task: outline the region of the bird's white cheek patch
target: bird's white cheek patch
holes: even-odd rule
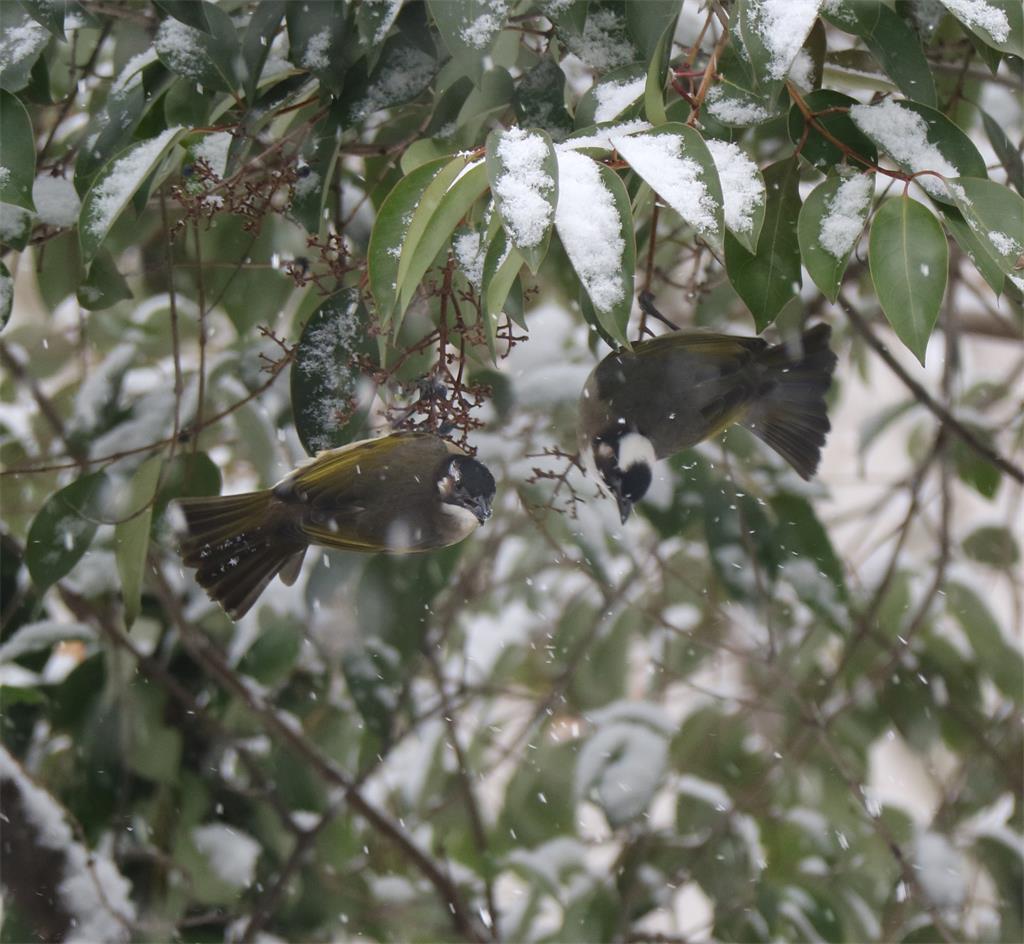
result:
[[[444,503],[442,506],[442,512],[455,521],[462,532],[467,534],[476,529],[479,525],[479,521],[474,513],[468,509],[459,505]]]
[[[619,446],[618,462],[619,468],[625,471],[636,464],[644,464],[650,467],[654,466],[656,462],[656,455],[650,440],[638,433],[628,433],[620,439]]]

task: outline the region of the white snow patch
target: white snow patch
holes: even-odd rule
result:
[[[730,97],[723,86],[718,85],[712,87],[705,99],[705,105],[712,116],[722,122],[729,125],[750,125],[765,121],[769,116],[767,109],[755,102]]]
[[[753,0],[748,5],[752,25],[769,53],[768,73],[771,78],[778,79],[785,77],[812,27],[821,7],[821,0]]]
[[[850,116],[859,129],[889,153],[895,160],[915,173],[927,170],[936,172],[946,178],[960,177],[960,172],[927,137],[928,127],[924,118],[891,98],[874,105],[855,105],[850,108]],[[932,195],[944,198],[950,196],[946,184],[933,175],[924,175],[916,180]]]
[[[379,44],[384,40],[391,27],[394,23],[401,8],[402,0],[363,0],[365,7],[387,7],[379,23],[372,40],[373,44]]]
[[[96,638],[95,631],[88,625],[75,622],[64,622],[53,620],[46,620],[23,625],[0,646],[0,663],[8,662],[18,658],[27,653],[47,649],[57,643],[72,639],[92,641]]]
[[[428,85],[435,70],[435,59],[424,50],[407,47],[401,68],[384,69],[369,87],[362,101],[355,110],[355,118],[362,118],[372,113],[410,99],[416,95]]]
[[[594,118],[595,123],[611,121],[636,100],[645,92],[646,78],[642,76],[633,80],[619,83],[612,82],[598,85],[595,89],[595,96],[597,103]]]
[[[31,213],[27,210],[11,204],[0,203],[0,242],[8,243],[26,235],[31,225]]]
[[[308,41],[300,63],[301,67],[311,71],[323,71],[330,65],[328,54],[331,44],[331,30],[326,27],[311,37]]]
[[[766,190],[756,165],[737,144],[708,138],[706,143],[717,167],[724,200],[724,214],[727,227],[735,232],[746,233],[752,231],[754,212],[765,202]]]
[[[55,177],[48,174],[42,174],[35,179],[32,194],[38,219],[43,223],[61,228],[72,226],[77,222],[80,209],[80,200],[72,182],[62,177]]]
[[[38,23],[33,20],[25,20],[20,26],[5,28],[0,36],[0,71],[5,71],[11,66],[35,55],[49,41],[49,33]]]
[[[166,130],[154,138],[134,147],[129,153],[117,160],[109,172],[90,191],[92,203],[87,228],[89,232],[98,237],[103,235],[153,168],[155,162],[168,143],[182,130],[178,125]]]
[[[638,55],[624,29],[624,25],[614,9],[600,9],[588,14],[582,35],[567,35],[566,40],[571,51],[593,69],[602,72],[637,61]]]
[[[632,134],[636,132],[648,130],[652,127],[649,122],[642,119],[632,119],[632,120],[603,128],[596,128],[591,134],[568,138],[556,146],[557,151],[591,148],[609,150],[613,149],[612,138]]]
[[[252,884],[256,864],[261,851],[259,843],[249,835],[221,823],[209,823],[192,829],[192,839],[197,849],[208,861],[220,879],[234,888],[245,888]]]
[[[664,733],[638,721],[623,718],[607,721],[586,741],[578,757],[575,774],[575,787],[577,795],[582,798],[595,791],[597,800],[613,825],[625,822],[643,812],[651,801],[665,771],[668,752],[668,742]]]
[[[1021,250],[1021,245],[1009,235],[999,231],[988,231],[987,237],[997,251],[1002,255],[1008,256],[1020,254]]]
[[[552,217],[551,198],[555,183],[544,168],[544,162],[550,152],[544,136],[517,128],[510,128],[500,138],[497,154],[505,171],[496,180],[495,191],[500,203],[502,219],[511,231],[512,241],[517,247],[530,248],[539,244],[550,226]]]
[[[959,20],[973,30],[984,30],[996,43],[1005,43],[1010,35],[1010,26],[1006,13],[1000,9],[983,0],[942,0],[943,5]]]
[[[158,61],[157,49],[150,47],[134,56],[125,65],[111,87],[111,95],[121,94],[142,83],[142,71],[145,66]]]
[[[172,17],[168,17],[161,23],[154,41],[154,48],[173,71],[198,81],[211,64],[209,56],[204,45],[205,39],[200,30],[191,27]]]
[[[486,255],[485,248],[481,246],[481,234],[477,232],[469,232],[457,236],[453,241],[453,247],[458,265],[472,286],[477,290],[481,288]]]
[[[960,908],[966,896],[965,865],[963,858],[952,846],[946,837],[934,832],[922,832],[915,838],[912,856],[912,863],[919,882],[928,896],[937,907]]]
[[[60,852],[63,857],[65,870],[57,890],[59,900],[56,904],[71,917],[72,925],[64,940],[81,944],[97,941],[121,942],[128,939],[131,925],[137,914],[130,897],[131,886],[107,854],[98,850],[89,851],[75,840],[64,810],[45,790],[30,779],[6,748],[0,746],[0,780],[10,780],[15,784],[24,816],[29,822],[40,846]]]
[[[697,161],[683,156],[684,142],[680,136],[672,134],[640,134],[613,139],[613,146],[668,205],[701,234],[707,236],[717,236],[716,211],[718,207],[703,179],[703,169]]]
[[[863,229],[874,188],[873,178],[867,174],[861,174],[843,181],[829,203],[826,214],[822,219],[819,232],[819,240],[823,248],[836,259],[842,259],[850,252],[857,238]]]
[[[812,91],[814,75],[814,61],[806,49],[800,48],[788,70],[787,76],[799,90],[806,93]]]
[[[609,311],[623,300],[625,292],[622,273],[625,244],[620,231],[620,219],[612,193],[605,187],[597,164],[587,156],[568,150],[557,153],[559,174],[559,195],[555,217],[556,228],[568,255],[593,304],[599,309]]]
[[[489,8],[470,21],[466,20],[460,30],[460,38],[468,45],[476,49],[483,49],[488,46],[496,33],[502,28],[507,11],[507,0],[490,0]]]

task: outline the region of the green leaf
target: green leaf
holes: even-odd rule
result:
[[[537,272],[547,251],[558,198],[558,169],[556,155],[550,138],[543,131],[530,131],[514,128],[506,130],[496,130],[489,135],[486,144],[486,166],[494,204],[510,242],[519,252],[533,273]]]
[[[206,4],[197,0],[154,0],[155,5],[163,12],[196,30],[212,34],[212,28],[206,14]]]
[[[487,166],[482,158],[472,165],[459,157],[429,185],[413,218],[399,264],[399,303],[394,330],[396,334],[401,323],[401,318],[416,292],[425,274],[444,247],[449,244],[456,227],[477,200],[487,190]],[[454,178],[442,193],[438,184],[447,178],[449,169],[455,164],[460,164]],[[408,258],[408,266],[402,272]]]
[[[793,558],[812,561],[817,574],[825,578],[834,590],[836,599],[845,601],[847,597],[843,564],[835,552],[827,532],[815,512],[813,505],[806,499],[797,495],[782,493],[771,499],[770,504],[777,518],[774,534],[782,554],[783,563]]]
[[[64,22],[69,0],[19,0],[19,5],[37,22],[46,28],[52,36],[61,41],[65,40]]]
[[[860,37],[886,73],[908,98],[934,107],[937,103],[935,85],[930,66],[918,38],[911,27],[896,13],[881,0],[858,0],[822,10],[822,17],[840,29]]]
[[[947,282],[948,266],[948,246],[941,227],[933,215],[921,204],[905,195],[887,200],[877,212],[872,223],[869,240],[869,267],[882,309],[897,335],[923,365],[928,341],[937,319]]]
[[[730,233],[726,234],[725,245],[726,267],[729,280],[752,313],[758,331],[763,330],[773,320],[789,299],[797,295],[801,286],[800,254],[797,236],[797,222],[801,205],[798,187],[800,166],[794,156],[767,167],[763,172],[767,192],[764,221],[754,254],[748,251]]]
[[[1002,126],[986,111],[979,109],[982,117],[984,127],[990,143],[997,156],[1007,173],[1009,183],[1020,193],[1024,193],[1024,162],[1019,151],[1008,138]]]
[[[960,177],[951,188],[956,204],[968,226],[974,233],[990,249],[990,254],[1005,275],[1019,275],[1021,255],[1024,251],[1024,198],[1006,187],[986,179]]]
[[[0,202],[31,210],[35,209],[32,199],[32,189],[35,176],[35,150],[33,129],[27,112],[19,100],[9,92],[0,90]]]
[[[835,301],[850,257],[866,222],[874,190],[874,178],[870,175],[859,175],[851,178],[830,177],[811,192],[801,208],[798,220],[797,232],[804,266],[817,286],[830,301]]]
[[[242,41],[242,57],[245,68],[245,78],[244,85],[246,101],[252,106],[256,102],[260,77],[271,48],[271,38],[276,33],[287,8],[287,0],[262,0],[254,8]]]
[[[14,281],[6,265],[0,260],[0,331],[2,331],[10,319],[13,305],[14,289]]]
[[[1019,651],[1007,642],[997,622],[979,595],[965,585],[955,581],[948,581],[945,590],[945,599],[948,610],[958,621],[969,639],[978,664],[992,679],[1000,690],[1013,701],[1019,703],[1024,695],[1024,660]]]
[[[358,63],[348,72],[338,108],[346,127],[353,122],[363,121],[382,110],[396,107],[419,97],[430,85],[438,71],[437,51],[427,26],[425,10],[421,4],[410,4],[403,9],[397,23],[398,31],[388,39],[368,75],[364,63]]]
[[[558,142],[564,139],[573,129],[573,121],[565,106],[565,75],[552,58],[545,57],[524,75],[516,85],[513,99],[520,126],[537,128],[546,132],[552,140]]]
[[[114,536],[115,557],[121,582],[125,627],[130,630],[139,613],[143,575],[147,564],[147,555],[154,502],[163,463],[162,455],[154,455],[143,462],[133,476],[128,495],[128,511],[115,527]]]
[[[465,74],[478,84],[484,72],[483,60],[492,44],[504,26],[510,4],[504,0],[428,0],[428,7],[446,47]]]
[[[181,731],[165,723],[167,694],[158,687],[147,684],[132,686],[130,696],[124,708],[126,742],[124,759],[127,767],[142,777],[171,787],[179,783],[179,770],[184,739]]]
[[[380,207],[371,235],[367,255],[369,286],[377,306],[377,315],[383,329],[389,326],[399,290],[399,263],[414,214],[427,188],[450,163],[450,159],[445,157],[417,167],[397,184]]]
[[[1019,562],[1020,554],[1016,538],[1008,528],[997,526],[983,526],[974,530],[962,543],[965,553],[972,559],[984,564],[1001,569],[1010,569]]]
[[[304,634],[302,624],[292,617],[274,615],[272,625],[262,630],[254,643],[245,653],[239,663],[238,669],[241,674],[255,679],[263,685],[277,685],[290,675],[302,646]]]
[[[341,0],[319,0],[314,3],[302,3],[288,2],[286,9],[286,17],[289,41],[289,60],[298,68],[306,70],[316,76],[324,87],[336,93],[341,90],[349,63],[345,50],[345,42],[348,29],[348,5]]]
[[[159,488],[154,504],[153,519],[155,523],[160,521],[170,501],[176,498],[219,495],[221,491],[221,475],[218,467],[205,452],[188,452],[177,454],[164,466]]]
[[[46,28],[28,15],[16,3],[0,2],[0,89],[15,93],[28,86],[33,67],[51,38]]]
[[[132,294],[125,279],[118,270],[112,256],[108,250],[101,248],[94,257],[85,280],[78,286],[77,297],[82,307],[88,310],[100,310],[108,308],[120,301],[131,298]]]
[[[848,163],[859,172],[866,166],[877,165],[877,151],[874,144],[854,123],[846,111],[819,115],[815,120],[832,136],[850,148],[864,159],[864,163],[846,157],[843,151],[828,139],[812,124],[808,131],[800,155],[818,169],[825,171],[838,164]],[[839,92],[827,89],[812,92],[804,97],[804,102],[814,114],[838,108],[847,109],[851,106],[858,104],[857,100]],[[801,110],[794,104],[790,110],[788,122],[789,135],[794,144],[799,144],[803,137],[807,123]]]
[[[34,583],[41,589],[45,589],[65,576],[81,558],[88,548],[98,527],[98,512],[108,481],[104,473],[99,472],[83,476],[51,496],[36,515],[30,527],[26,544],[25,559]]]
[[[666,28],[651,56],[647,70],[644,94],[644,110],[649,121],[656,126],[663,124],[668,120],[665,104],[665,89],[669,56],[675,28],[675,19]]]
[[[963,26],[987,46],[1018,57],[1024,57],[1024,6],[1017,0],[983,0],[983,3],[965,4],[944,3],[952,15],[961,22]]]
[[[642,60],[650,62],[660,70],[662,77],[667,66],[667,55],[680,11],[683,5],[682,0],[645,0],[645,2],[624,5],[627,30]]]
[[[356,25],[363,46],[380,46],[385,40],[398,15],[401,8],[399,4],[388,2],[363,2],[357,7],[355,15]]]
[[[138,190],[146,184],[185,133],[185,128],[169,128],[155,138],[132,145],[107,164],[97,176],[82,203],[79,220],[79,239],[84,263],[91,261],[121,214]]]
[[[694,228],[701,237],[716,247],[721,244],[724,230],[723,197],[717,167],[707,145],[697,131],[680,123],[666,123],[649,132],[641,132],[613,139],[612,144],[619,153],[660,198]]]
[[[555,222],[559,237],[604,330],[621,345],[630,347],[626,332],[632,305],[636,252],[632,214],[628,195],[620,178],[614,172],[583,154],[572,151],[558,153],[559,195]]]
[[[338,447],[358,438],[364,429],[373,396],[373,383],[360,372],[359,361],[363,357],[373,359],[376,351],[376,341],[370,330],[369,315],[356,289],[346,289],[319,305],[305,324],[297,346],[290,376],[292,406],[296,430],[307,453],[313,455],[322,450]]]
[[[496,333],[499,318],[503,312],[504,306],[512,287],[524,264],[523,258],[517,250],[509,245],[504,229],[495,236],[489,245],[485,258],[481,290],[485,333],[492,360],[496,360]]]
[[[999,469],[969,445],[958,438],[952,445],[953,461],[958,477],[988,500],[995,496],[1001,482],[1002,474]],[[991,444],[991,436],[985,431],[976,427],[972,430],[983,441]]]
[[[208,30],[197,28],[174,16],[162,22],[154,40],[154,46],[161,61],[171,71],[206,88],[232,93],[240,86],[239,66],[244,64],[236,28],[229,15],[217,6],[204,0],[185,5],[195,9],[194,17],[204,17],[208,25]]]
[[[304,144],[302,153],[305,164],[299,171],[300,175],[294,186],[294,197],[290,210],[291,215],[312,235],[319,233],[325,222],[325,206],[331,191],[331,182],[334,175],[340,148],[343,125],[337,113],[333,111],[319,121]]]
[[[947,229],[960,247],[968,256],[988,284],[997,295],[1002,293],[1006,284],[1006,279],[1001,262],[995,256],[994,248],[988,239],[984,239],[970,227],[958,209],[943,203],[937,203],[944,220]]]

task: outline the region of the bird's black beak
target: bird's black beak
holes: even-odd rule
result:
[[[616,493],[615,497],[617,502],[622,524],[625,524],[630,516],[633,508],[633,502],[629,499]]]
[[[473,502],[470,509],[476,516],[481,525],[491,517],[492,513],[490,499],[483,497],[478,497]]]

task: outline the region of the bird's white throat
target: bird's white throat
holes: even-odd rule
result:
[[[643,464],[653,468],[657,459],[655,451],[649,439],[638,433],[628,433],[619,439],[618,456],[618,466],[623,472],[635,465]]]

